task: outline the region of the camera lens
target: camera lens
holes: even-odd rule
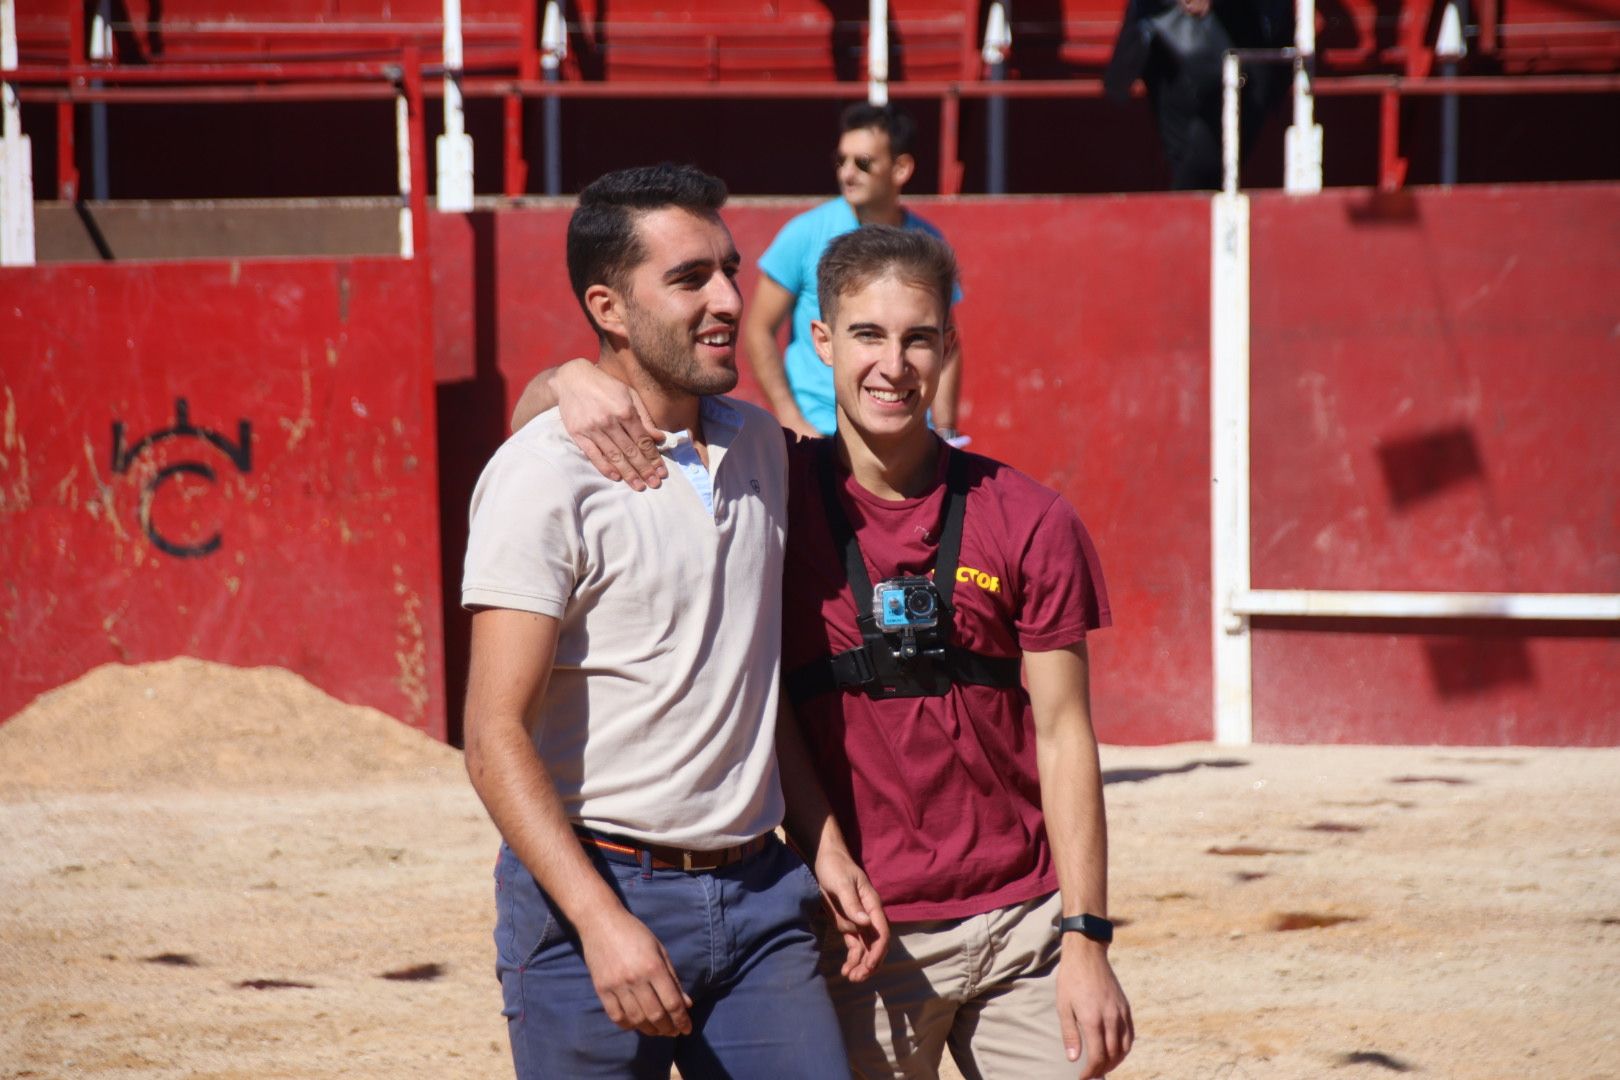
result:
[[[919,588],[908,591],[906,599],[908,613],[914,617],[924,617],[932,615],[935,609],[934,599],[928,591]]]

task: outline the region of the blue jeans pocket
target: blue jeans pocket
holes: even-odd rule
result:
[[[497,916],[495,935],[498,971],[512,970],[528,965],[539,952],[563,935],[562,925],[549,900],[515,854],[503,846],[496,870]]]

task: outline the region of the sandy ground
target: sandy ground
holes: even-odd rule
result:
[[[0,1077],[237,1078],[474,1078],[510,1076],[489,934],[494,834],[460,770],[459,756],[372,712],[338,704],[287,673],[176,662],[139,668],[106,668],[39,700],[0,732]],[[1225,747],[1104,748],[1112,843],[1112,908],[1122,924],[1112,955],[1137,1014],[1138,1048],[1116,1077],[1218,1080],[1416,1075],[1453,1078],[1620,1078],[1620,750]]]

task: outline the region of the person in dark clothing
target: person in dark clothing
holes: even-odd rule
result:
[[[1294,35],[1293,0],[1128,0],[1124,20],[1105,77],[1105,88],[1114,100],[1127,100],[1134,79],[1143,79],[1154,111],[1163,148],[1171,167],[1172,190],[1218,189],[1221,185],[1222,54],[1230,48],[1277,48],[1291,44]],[[1240,105],[1241,153],[1246,153],[1269,112],[1288,91],[1289,69],[1281,64],[1246,64]]]

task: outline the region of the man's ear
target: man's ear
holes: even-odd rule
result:
[[[618,291],[605,284],[599,283],[588,286],[584,293],[585,306],[599,329],[605,333],[627,338],[627,328],[625,322],[625,301]]]
[[[813,320],[810,324],[812,342],[816,352],[822,362],[830,367],[832,363],[832,339],[833,331],[829,324],[820,320]]]
[[[914,157],[908,153],[896,155],[891,170],[891,174],[896,187],[904,186],[911,179],[915,172],[916,164]]]
[[[950,357],[960,347],[960,338],[957,324],[953,319],[947,324],[942,342],[942,360]]]

